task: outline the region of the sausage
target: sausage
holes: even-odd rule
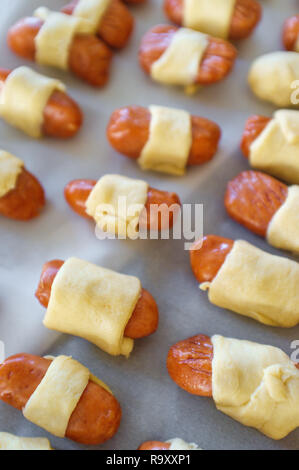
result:
[[[169,450],[169,449],[171,445],[170,443],[157,441],[147,441],[145,442],[139,446],[138,450]]]
[[[255,171],[244,171],[231,181],[228,184],[225,196],[225,206],[228,213],[232,218],[253,232],[261,236],[266,237],[268,227],[274,215],[286,200],[288,193],[288,187],[276,179],[263,173]]]
[[[166,204],[168,208],[175,204],[177,210],[180,205],[179,197],[174,193],[159,190],[152,188],[148,188],[148,197],[145,206],[145,210],[141,213],[139,221],[139,227],[150,230],[151,227],[154,228],[158,227],[158,231],[172,226],[176,215],[176,209],[173,213],[172,211],[163,213],[163,212],[156,214],[151,211],[151,205],[157,205]],[[86,201],[90,193],[97,182],[94,180],[74,180],[67,184],[64,191],[65,199],[73,210],[83,217],[90,218],[86,213]]]
[[[133,30],[134,24],[134,19],[127,7],[119,0],[111,0],[110,4],[104,14],[98,27],[97,34],[101,39],[111,47],[116,48],[123,48],[127,43]],[[66,14],[72,15],[73,11],[80,0],[73,0],[60,10]]]
[[[121,408],[116,398],[102,387],[90,381],[89,382],[69,420],[66,433],[66,437],[72,440],[88,445],[97,445],[109,439],[117,432],[121,418]],[[46,372],[52,360],[29,354],[18,354],[5,360],[0,366],[0,399],[6,403],[20,410],[24,408],[28,400],[40,383]]]
[[[138,5],[146,2],[146,0],[124,0],[125,2],[126,3],[130,5]]]
[[[254,115],[249,117],[246,123],[241,142],[241,149],[245,157],[249,159],[250,153],[250,146],[254,141],[262,132],[271,120],[271,118],[259,115]]]
[[[205,282],[210,282],[214,279],[232,248],[234,242],[232,240],[215,235],[207,235],[193,244],[190,250],[190,264],[195,277],[200,283]]]
[[[299,33],[299,15],[294,15],[286,20],[283,27],[282,37],[282,41],[284,46],[286,50],[293,51],[297,50],[296,49],[296,44],[298,39]]]
[[[173,381],[180,387],[191,394],[202,396],[212,396],[212,373],[213,345],[211,339],[207,335],[200,334],[179,342],[172,346],[169,351],[167,359],[167,364],[168,372]],[[294,365],[299,369],[299,363]]]
[[[101,87],[107,83],[109,76],[109,70],[112,57],[112,53],[106,44],[94,35],[86,34],[80,34],[75,36],[69,51],[69,69],[77,76],[83,80],[96,87]],[[35,59],[35,39],[44,22],[40,19],[35,17],[29,17],[22,19],[10,28],[7,35],[7,44],[14,53],[23,58],[34,61]]]
[[[26,221],[38,216],[45,205],[45,195],[42,186],[36,178],[24,168],[23,168],[16,181],[16,187],[0,198],[0,214],[9,218],[22,221]]]
[[[217,82],[225,78],[231,70],[234,64],[237,54],[236,48],[228,42],[214,37],[209,37],[209,43],[202,59],[195,82],[195,84],[202,85],[209,85]],[[141,44],[139,51],[139,61],[141,66],[146,73],[150,76],[152,64],[157,61],[165,51],[171,43],[172,39],[178,28],[170,25],[157,25],[148,31],[143,38]]]
[[[135,159],[139,158],[145,145],[149,139],[151,116],[150,111],[146,108],[139,106],[130,106],[115,110],[111,116],[107,129],[107,137],[111,145],[114,149],[130,158]],[[192,143],[187,164],[190,165],[198,165],[209,161],[216,153],[221,135],[221,131],[218,125],[207,119],[196,116],[191,116],[192,134]]]
[[[195,395],[206,396],[212,396],[212,370],[213,346],[209,337],[205,335],[198,335],[176,343],[170,348],[167,359],[167,367],[169,375],[175,383],[188,392]]]
[[[262,15],[262,9],[260,4],[255,0],[236,0],[234,11],[229,32],[229,39],[234,40],[238,40],[246,38],[250,35],[260,20]],[[170,20],[179,26],[183,26],[183,18],[184,0],[164,0],[164,9],[165,13]]]
[[[83,122],[83,115],[81,110],[77,103],[70,98],[66,93],[56,90],[51,95],[45,107],[43,118],[44,118],[42,132],[45,136],[65,139],[70,138],[77,134]],[[0,93],[6,79],[12,70],[0,69]]]
[[[159,318],[159,314],[157,305],[151,294],[147,290],[142,289],[141,294],[130,319],[127,324],[124,333],[125,336],[133,339],[136,339],[148,336],[155,332],[158,326]],[[65,262],[61,260],[53,260],[44,264],[38,287],[35,294],[36,297],[43,306],[47,309],[50,298],[52,285],[56,275],[61,267]]]

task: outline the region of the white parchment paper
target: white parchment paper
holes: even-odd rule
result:
[[[239,57],[233,74],[221,84],[206,89],[193,97],[187,97],[178,89],[155,84],[143,74],[137,63],[137,50],[142,35],[154,24],[167,22],[161,7],[162,0],[148,0],[147,4],[131,9],[136,19],[136,29],[129,46],[114,58],[109,85],[100,91],[89,87],[72,76],[53,69],[34,68],[65,81],[71,94],[81,105],[85,114],[85,124],[77,138],[66,142],[47,139],[36,142],[0,121],[0,147],[12,152],[24,160],[28,169],[39,177],[46,190],[47,206],[41,217],[29,223],[20,223],[0,218],[0,338],[5,344],[6,356],[21,352],[56,355],[60,353],[72,355],[90,368],[92,372],[108,383],[121,403],[124,414],[120,429],[114,438],[98,448],[103,449],[135,449],[145,440],[165,440],[178,436],[189,442],[196,442],[204,449],[298,449],[299,429],[278,443],[268,439],[255,430],[244,427],[216,410],[212,399],[196,397],[188,394],[176,386],[167,374],[165,362],[169,347],[177,341],[199,333],[211,335],[216,333],[279,346],[289,354],[291,341],[299,339],[299,327],[288,330],[270,328],[210,305],[204,292],[200,292],[190,270],[188,253],[184,249],[184,241],[165,240],[121,241],[96,239],[93,225],[82,219],[70,210],[63,197],[63,189],[66,183],[75,178],[97,178],[108,172],[146,179],[152,187],[178,192],[183,203],[204,203],[204,231],[234,238],[243,238],[271,252],[275,252],[266,243],[229,219],[223,207],[223,197],[227,181],[249,166],[238,148],[245,121],[249,115],[257,113],[270,115],[274,108],[257,100],[247,87],[246,78],[251,61],[258,55],[281,48],[281,27],[285,18],[298,12],[298,2],[294,0],[263,0],[264,19],[251,38],[238,44]],[[140,276],[143,286],[156,297],[160,311],[160,324],[157,334],[137,342],[130,360],[111,357],[86,341],[46,330],[42,324],[44,311],[34,296],[43,262],[55,258],[65,259],[70,256],[77,256],[119,271]],[[142,173],[135,163],[113,151],[106,140],[105,131],[110,114],[116,108],[132,104],[146,105],[159,104],[180,107],[213,120],[221,125],[223,132],[220,149],[213,161],[204,166],[190,169],[185,177],[177,178],[151,173]],[[41,5],[41,0],[0,0],[0,50],[2,67],[14,67],[24,63],[7,49],[5,37],[9,26]],[[54,438],[24,419],[21,413],[0,402],[0,430],[28,436],[48,436],[56,449],[83,449],[88,448],[66,440]],[[63,0],[43,0],[42,4],[57,10],[64,4]]]

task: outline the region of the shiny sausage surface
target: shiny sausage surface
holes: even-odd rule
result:
[[[172,226],[177,212],[167,211],[158,214],[151,212],[151,205],[160,205],[164,204],[168,207],[175,205],[178,209],[180,205],[179,197],[174,193],[159,190],[149,187],[147,200],[145,206],[145,211],[140,214],[139,225],[143,229],[157,228],[161,230]],[[94,180],[74,180],[66,185],[64,192],[66,201],[74,211],[83,217],[90,218],[86,213],[86,201],[90,193],[97,182]]]
[[[45,195],[42,186],[36,178],[24,168],[23,168],[17,179],[16,187],[0,198],[0,214],[9,218],[22,221],[26,221],[38,216],[45,205]]]
[[[209,337],[205,335],[198,335],[176,343],[170,348],[167,359],[167,367],[169,375],[176,384],[191,394],[203,396],[212,396],[212,370],[213,346]]]
[[[274,215],[286,200],[288,192],[288,187],[276,179],[263,173],[255,171],[244,171],[231,181],[228,184],[225,196],[225,206],[228,213],[232,218],[253,232],[261,236],[266,237],[268,227]]]
[[[195,277],[200,283],[205,282],[210,282],[214,279],[229,253],[233,247],[234,241],[232,240],[215,235],[207,235],[193,244],[190,250],[190,262],[193,273]]]
[[[43,135],[50,137],[60,138],[64,139],[73,137],[80,130],[83,120],[83,115],[77,103],[69,97],[66,93],[59,91],[54,91],[50,97],[45,107],[43,116],[44,118],[42,130]],[[0,69],[0,93],[3,85],[11,70],[5,69]]]
[[[298,40],[299,34],[299,15],[293,15],[295,16],[289,18],[285,21],[283,29],[282,38],[283,44],[286,50],[293,51],[297,50],[296,49],[296,44]]]
[[[138,450],[169,450],[171,444],[169,443],[157,441],[147,441],[145,442],[139,446]]]
[[[118,402],[114,396],[99,385],[89,381],[69,421],[66,433],[66,437],[75,441],[88,445],[94,445],[99,444],[109,439],[117,432],[121,418],[121,408]],[[51,362],[51,360],[37,356],[26,354],[19,354],[6,359],[0,366],[0,399],[15,408],[22,410],[31,396],[42,380]]]
[[[250,35],[260,20],[261,19],[262,11],[261,5],[255,0],[236,0],[235,7],[229,31],[229,39],[234,40],[244,39]],[[164,0],[164,10],[169,19],[181,27],[183,23],[183,18],[184,0]]]
[[[271,118],[259,115],[254,115],[249,117],[245,125],[245,128],[242,136],[241,145],[241,149],[245,157],[249,159],[250,153],[250,147],[256,138],[260,135],[267,125],[271,120]]]
[[[149,138],[151,117],[150,111],[146,108],[139,106],[130,106],[115,110],[111,116],[107,129],[107,138],[114,149],[130,158],[135,159],[139,158],[143,149]],[[189,155],[188,161],[188,165],[198,165],[204,163],[212,158],[216,152],[221,135],[221,131],[218,125],[207,119],[196,116],[191,116],[192,134],[192,144]]]
[[[195,80],[195,84],[202,85],[207,85],[215,83],[225,78],[231,70],[234,64],[237,54],[236,48],[228,42],[214,37],[209,37],[209,42],[198,70],[198,74]],[[175,33],[179,28],[167,25],[157,25],[147,32],[143,38],[141,44],[139,51],[139,61],[141,66],[146,73],[150,75],[152,64],[157,61],[169,46]]]
[[[141,294],[124,332],[124,336],[134,339],[136,339],[148,336],[155,332],[158,326],[159,318],[159,314],[157,305],[151,294],[147,290],[142,289]],[[41,304],[47,309],[50,298],[52,285],[59,270],[64,263],[62,260],[52,260],[52,261],[45,263],[43,267],[39,283],[35,295]]]
[[[112,57],[112,53],[106,44],[94,35],[84,34],[75,36],[69,51],[69,69],[76,75],[83,80],[96,87],[101,87],[107,83],[109,76],[109,70]],[[9,29],[7,36],[7,43],[11,50],[18,55],[23,58],[34,61],[35,59],[35,38],[44,22],[38,18],[32,17],[28,17],[19,21]]]
[[[128,42],[134,26],[134,19],[127,7],[119,0],[111,0],[110,4],[104,14],[98,27],[97,34],[110,46],[114,48],[123,48]],[[71,15],[79,1],[80,0],[73,0],[61,9],[63,13]]]

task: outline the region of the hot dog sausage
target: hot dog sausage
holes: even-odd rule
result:
[[[214,37],[209,37],[209,43],[199,67],[198,74],[194,84],[203,85],[209,85],[217,82],[225,78],[231,70],[234,64],[236,58],[237,52],[236,48],[228,42]],[[149,76],[153,63],[159,59],[171,43],[173,36],[178,29],[177,27],[166,25],[159,25],[154,27],[146,33],[142,40],[139,52],[139,61],[141,66]]]
[[[167,367],[170,376],[178,386],[190,393],[195,395],[206,396],[212,396],[212,373],[213,345],[209,336],[200,334],[179,342],[172,346],[169,351],[167,359]],[[294,365],[299,369],[299,364]]]
[[[151,115],[148,109],[140,106],[130,106],[115,110],[111,116],[107,129],[107,138],[114,149],[130,158],[135,159],[139,158],[145,145],[149,138]],[[189,155],[188,161],[187,165],[199,165],[211,159],[217,151],[218,145],[221,135],[221,131],[218,125],[207,119],[196,116],[191,116],[192,132],[192,144]]]
[[[125,330],[124,335],[129,338],[136,339],[147,336],[155,332],[158,326],[159,316],[158,308],[154,299],[150,293],[144,289],[142,289],[140,297]],[[37,290],[35,294],[40,303],[47,309],[51,292],[51,288],[56,275],[65,261],[59,260],[52,260],[52,261],[45,263],[43,267],[41,276]]]
[[[44,111],[44,119],[42,131],[45,136],[65,139],[73,137],[79,130],[83,121],[83,116],[81,110],[75,101],[72,100],[66,93],[59,91],[54,91],[46,104]],[[5,69],[0,69],[0,93],[3,85],[11,70]]]
[[[94,445],[99,444],[109,439],[117,432],[121,418],[121,408],[118,402],[114,396],[99,385],[89,381],[89,382],[76,407],[69,421],[66,433],[66,437],[75,441],[88,445]],[[6,359],[0,366],[0,399],[17,409],[22,410],[33,393],[40,383],[46,372],[52,360],[28,354],[19,354]]]
[[[94,35],[85,34],[75,36],[69,52],[69,69],[76,75],[83,80],[94,86],[99,87],[105,85],[109,77],[109,70],[112,57],[112,53],[106,44]],[[34,61],[35,59],[35,38],[43,24],[43,21],[35,17],[28,17],[19,21],[9,29],[7,37],[7,42],[12,51],[23,58]]]
[[[16,187],[0,198],[0,214],[6,217],[17,220],[25,221],[37,217],[45,204],[45,195],[42,186],[36,178],[24,168],[23,168],[17,179]]]
[[[153,214],[150,209],[151,205],[157,205],[166,204],[169,208],[173,205],[180,205],[179,197],[174,193],[167,192],[158,190],[153,188],[148,188],[148,197],[145,206],[145,213],[140,215],[139,224],[140,228],[149,228],[158,226],[158,230],[173,226],[175,214],[171,211],[166,213]],[[64,192],[66,200],[73,210],[83,217],[90,218],[86,213],[85,204],[88,197],[96,182],[95,180],[74,180],[67,184]]]
[[[134,26],[134,19],[127,7],[119,0],[111,0],[110,4],[107,9],[98,27],[97,35],[103,39],[108,45],[114,48],[123,48],[128,42]],[[73,0],[61,9],[63,13],[71,15],[79,1],[80,0]]]
[[[250,152],[250,147],[256,138],[260,135],[267,125],[271,120],[271,118],[259,115],[256,115],[249,117],[246,123],[242,138],[241,145],[241,149],[245,157],[249,158]]]
[[[284,24],[283,30],[282,37],[283,44],[286,50],[293,51],[297,50],[296,49],[296,44],[298,39],[299,33],[299,15],[294,15],[286,20]]]
[[[145,442],[139,446],[138,450],[169,450],[171,444],[169,443],[157,441],[147,441]]]
[[[215,235],[207,235],[193,244],[190,250],[190,259],[191,267],[195,277],[200,283],[205,282],[210,282],[214,279],[232,248],[234,242],[232,240]]]
[[[236,0],[235,7],[230,27],[229,35],[229,39],[236,40],[247,38],[252,32],[260,20],[261,19],[262,9],[260,4],[255,0]],[[164,0],[164,9],[165,13],[171,21],[180,26],[183,24],[183,16],[184,0]]]
[[[266,237],[268,227],[274,215],[286,200],[288,192],[288,187],[276,179],[263,173],[255,171],[244,171],[233,180],[229,182],[227,188],[225,196],[225,207],[231,217],[255,233],[261,236]]]

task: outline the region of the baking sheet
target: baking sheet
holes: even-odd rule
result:
[[[70,210],[63,198],[63,189],[66,183],[75,178],[97,178],[108,172],[146,179],[152,187],[178,192],[183,203],[204,203],[204,232],[235,238],[241,237],[271,252],[276,253],[266,243],[229,219],[223,207],[223,196],[227,181],[249,166],[239,151],[239,143],[246,117],[255,113],[270,115],[274,108],[255,99],[247,88],[246,79],[249,66],[253,58],[263,53],[281,48],[280,33],[283,20],[298,11],[298,1],[263,0],[264,17],[254,36],[238,45],[239,57],[233,74],[224,82],[204,90],[194,97],[187,97],[179,89],[163,87],[150,81],[139,68],[137,61],[138,46],[143,33],[155,24],[167,22],[162,11],[161,0],[149,0],[146,5],[132,9],[136,19],[135,33],[127,49],[115,55],[109,85],[101,90],[92,89],[71,76],[52,69],[34,68],[66,82],[70,93],[81,105],[85,113],[85,125],[76,139],[64,142],[47,139],[36,142],[1,122],[0,127],[1,147],[14,153],[24,160],[28,169],[38,176],[45,187],[48,203],[41,217],[29,223],[19,223],[1,218],[0,228],[0,340],[5,342],[6,356],[21,352],[56,355],[61,353],[74,356],[110,385],[122,405],[123,419],[117,436],[97,449],[135,449],[145,440],[165,440],[177,436],[197,443],[205,449],[298,449],[299,429],[279,442],[272,441],[255,430],[244,427],[216,410],[212,399],[191,396],[176,386],[167,375],[165,361],[169,347],[177,341],[199,333],[225,335],[274,345],[282,348],[290,355],[290,342],[299,338],[299,327],[288,330],[267,327],[209,304],[206,294],[200,292],[190,270],[188,253],[184,249],[184,240],[99,240],[95,237],[93,224],[86,222]],[[82,339],[50,332],[41,325],[44,311],[34,297],[43,262],[55,258],[64,258],[76,256],[122,272],[139,276],[144,287],[152,293],[158,302],[160,313],[160,324],[157,334],[136,342],[130,359],[113,358]],[[221,125],[223,132],[220,149],[213,161],[203,167],[192,168],[184,178],[141,172],[135,163],[115,153],[106,141],[105,128],[111,112],[118,107],[131,104],[148,105],[153,103],[180,107],[214,120]],[[41,0],[1,0],[0,31],[1,67],[15,67],[23,63],[7,49],[5,39],[8,27],[21,17],[28,15],[41,4]],[[18,411],[0,402],[0,430],[28,436],[48,436],[55,449],[88,449],[82,445],[54,437],[25,420]],[[57,10],[64,4],[63,0],[44,0],[42,4]]]

